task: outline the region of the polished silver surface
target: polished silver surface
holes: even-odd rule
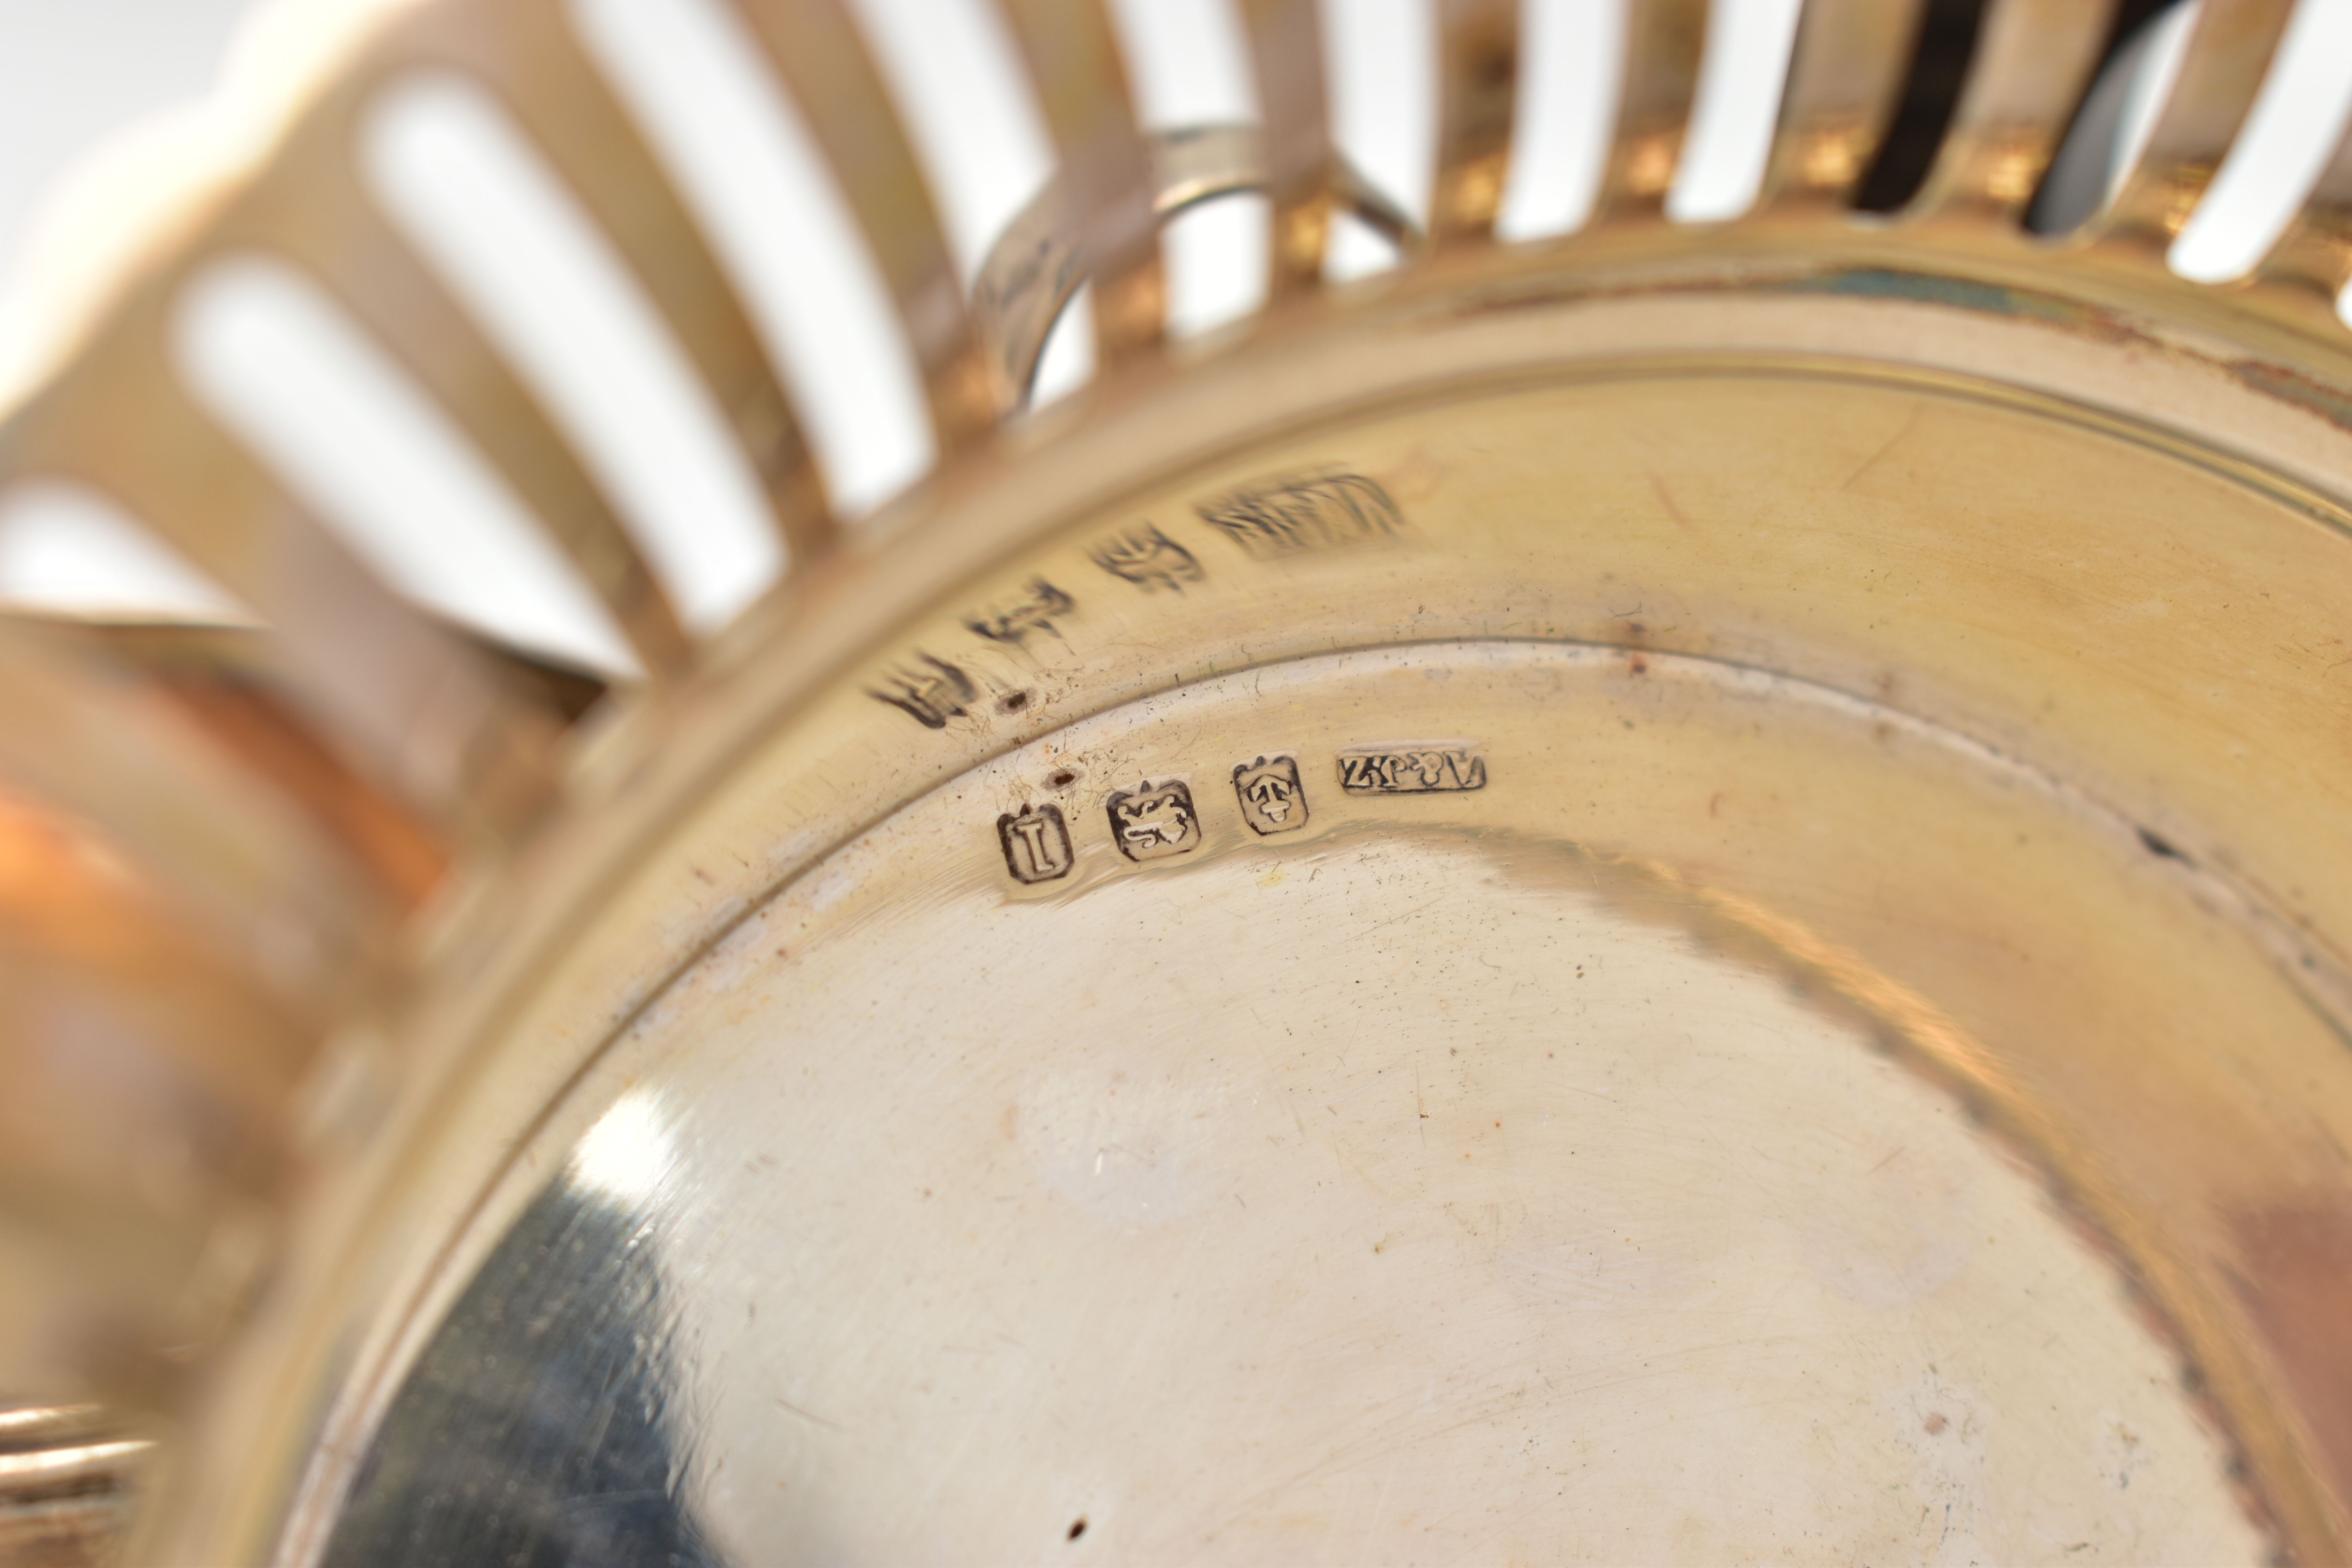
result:
[[[1495,641],[1307,659],[1199,684],[1051,733],[929,793],[754,910],[646,1008],[583,1094],[616,1094],[467,1287],[385,1413],[326,1552],[327,1562],[1018,1561],[1047,1556],[1339,1563],[1444,1558],[1708,1561],[1834,1551],[1913,1561],[2256,1562],[2269,1550],[2230,1480],[2230,1447],[2168,1339],[2028,1160],[1971,1116],[1931,1005],[1871,993],[1830,953],[1662,868],[1555,836],[1624,762],[1720,767],[1735,801],[1776,784],[1775,752],[1906,792],[1954,844],[2021,828],[2169,903],[2132,830],[2004,759],[1878,705],[1706,660]],[[1310,816],[1271,835],[1231,781],[1273,752]],[[1045,797],[1076,849],[1043,857],[992,826]],[[1857,853],[1828,801],[1792,803],[1790,826],[1838,858]],[[1345,744],[1452,721],[1489,740]]]
[[[2204,0],[2134,135],[2102,121],[2138,6],[1811,0],[1798,12],[1648,0],[1580,14],[1483,0],[1390,9],[1244,0],[1218,14],[1219,82],[1171,80],[1142,14],[1089,0],[400,0],[305,58],[107,259],[76,271],[0,388],[0,472],[176,548],[238,626],[10,625],[0,849],[0,1529],[54,1563],[968,1558],[2336,1561],[2352,1534],[2352,392],[2345,141],[2219,289],[2171,269],[2267,133],[2288,0]],[[521,654],[472,567],[494,537],[585,617],[597,675]],[[1248,296],[1185,305],[1205,237]],[[2032,218],[2073,184],[2063,241]]]

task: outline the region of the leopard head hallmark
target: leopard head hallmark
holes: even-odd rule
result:
[[[1127,858],[1139,862],[1187,853],[1200,845],[1201,832],[1198,816],[1187,785],[1182,781],[1170,781],[1156,786],[1145,781],[1133,790],[1111,792],[1105,802],[1116,844]]]
[[[1050,804],[1036,807],[1024,806],[1019,813],[1006,813],[998,817],[998,835],[1008,869],[1016,880],[1027,885],[1056,879],[1066,875],[1075,864],[1072,845],[1060,809]]]
[[[1291,831],[1305,826],[1309,815],[1297,759],[1286,754],[1271,757],[1261,756],[1234,768],[1234,783],[1242,815],[1251,828],[1262,836]]]

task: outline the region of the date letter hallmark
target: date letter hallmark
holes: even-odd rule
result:
[[[1308,811],[1297,760],[1287,754],[1269,758],[1263,756],[1234,769],[1234,782],[1243,817],[1251,828],[1262,836],[1292,831],[1307,825]]]
[[[1076,606],[1070,595],[1040,577],[1032,577],[1020,593],[967,614],[965,624],[971,630],[993,641],[1019,646],[1030,633],[1040,630],[1059,637],[1054,619],[1070,615]]]
[[[868,689],[868,695],[904,710],[929,729],[943,729],[950,719],[965,713],[965,704],[976,696],[976,687],[970,678],[957,667],[919,651],[916,664],[898,666],[883,672],[883,689]]]
[[[1170,539],[1153,524],[1145,523],[1098,542],[1089,552],[1090,558],[1105,571],[1151,593],[1163,589],[1181,593],[1185,584],[1201,583],[1206,575],[1196,558],[1181,545]]]
[[[1448,743],[1353,749],[1341,752],[1338,758],[1341,784],[1349,793],[1374,794],[1473,791],[1484,788],[1487,781],[1485,759],[1472,746]]]
[[[1050,804],[1033,808],[1025,805],[1020,812],[1001,815],[997,821],[998,834],[1009,872],[1022,884],[1034,884],[1060,879],[1069,872],[1074,863],[1071,843],[1061,810]]]
[[[1194,507],[1199,516],[1257,560],[1274,559],[1393,536],[1404,532],[1404,522],[1393,500],[1379,483],[1360,474],[1339,473],[1286,480],[1245,490]]]
[[[1111,792],[1105,802],[1116,844],[1128,859],[1140,862],[1188,853],[1199,845],[1202,836],[1197,814],[1187,784],[1178,780],[1155,786],[1145,781],[1134,790]]]

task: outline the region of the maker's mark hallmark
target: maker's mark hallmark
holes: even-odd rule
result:
[[[1019,883],[1033,884],[1057,879],[1068,874],[1075,861],[1071,843],[1064,818],[1057,806],[1049,804],[1033,808],[1025,805],[1020,812],[1003,814],[998,819],[998,831],[1008,870]]]
[[[1232,775],[1243,818],[1254,831],[1263,836],[1292,831],[1306,826],[1309,813],[1297,759],[1287,754],[1272,757],[1259,756],[1253,763],[1236,765]]]
[[[1106,805],[1116,844],[1128,859],[1140,862],[1187,853],[1197,847],[1202,837],[1198,816],[1187,785],[1179,780],[1154,785],[1146,781],[1131,791],[1115,791],[1107,797]]]
[[[1340,753],[1338,758],[1341,786],[1350,793],[1379,794],[1473,791],[1484,788],[1487,781],[1486,761],[1472,745],[1452,743],[1352,748]]]

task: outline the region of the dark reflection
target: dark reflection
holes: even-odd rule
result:
[[[679,1494],[685,1466],[669,1422],[676,1388],[668,1315],[649,1218],[562,1181],[532,1205],[487,1262],[404,1385],[362,1466],[324,1559],[331,1565],[515,1565],[519,1568],[717,1564]]]

